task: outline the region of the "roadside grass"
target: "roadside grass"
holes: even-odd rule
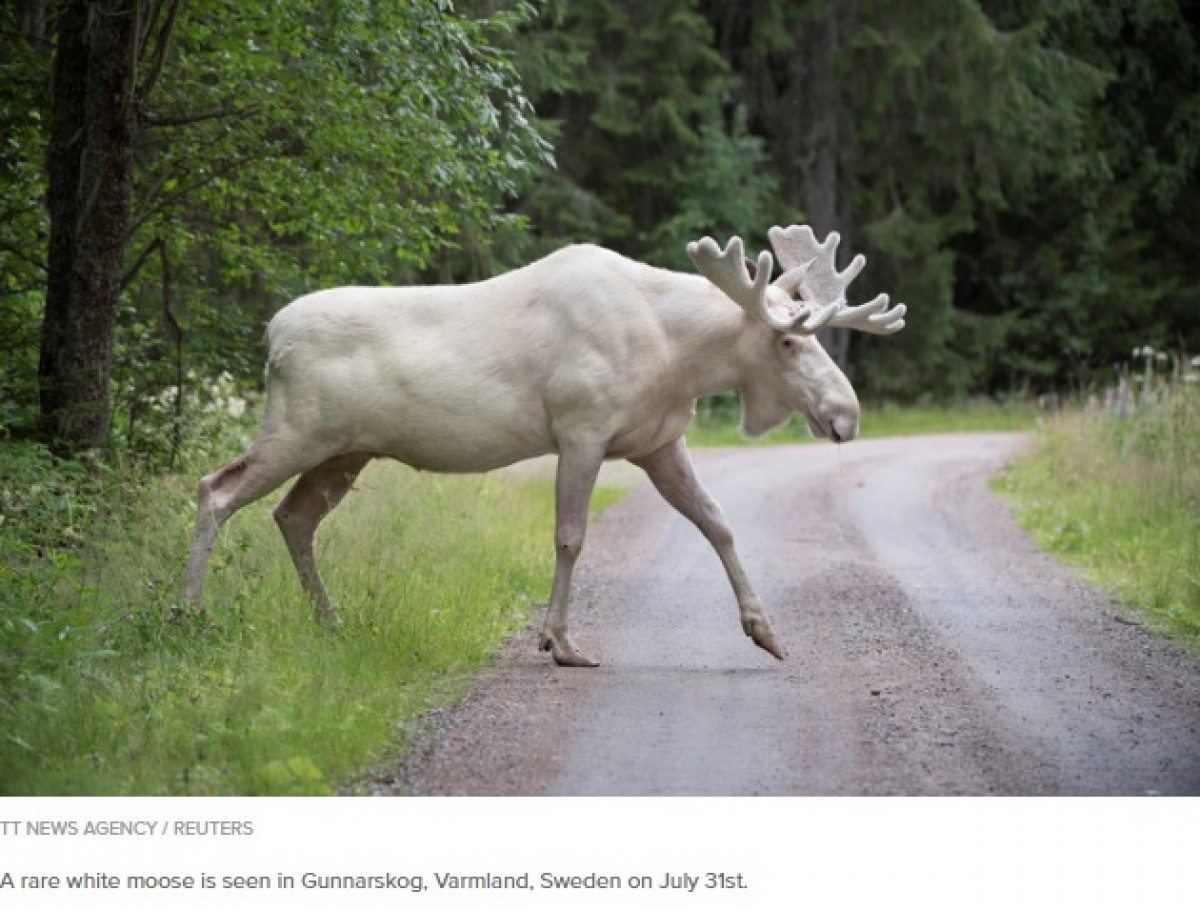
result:
[[[1089,579],[1141,613],[1147,625],[1200,649],[1200,390],[1180,384],[1170,394],[1124,418],[1096,409],[1067,411],[1048,424],[1035,445],[994,483],[997,491],[1011,502],[1019,520],[1043,549],[1080,568]]]
[[[461,694],[471,673],[509,635],[529,622],[531,606],[549,591],[552,563],[552,492],[548,483],[518,483],[488,476],[422,475],[392,462],[369,466],[354,493],[321,527],[317,556],[344,623],[336,633],[315,623],[269,512],[275,496],[242,511],[227,524],[213,553],[203,616],[181,610],[177,598],[193,515],[194,479],[171,475],[143,481],[62,479],[48,463],[35,484],[25,472],[20,491],[3,484],[6,522],[0,531],[0,794],[326,794],[401,748],[406,721]],[[14,444],[2,445],[0,459],[36,461],[46,457]],[[63,527],[72,502],[82,503],[75,526]],[[104,489],[73,497],[77,487],[95,483]],[[596,503],[612,502],[612,492],[601,492]]]
[[[1021,402],[1006,403],[985,399],[974,399],[943,405],[899,405],[892,403],[863,403],[860,430],[862,439],[916,434],[984,431],[1031,430],[1036,426],[1039,413],[1032,404]],[[723,401],[703,404],[686,436],[690,446],[766,445],[815,441],[803,417],[796,414],[789,423],[759,440],[747,441],[741,434],[739,427],[740,413],[735,402]]]

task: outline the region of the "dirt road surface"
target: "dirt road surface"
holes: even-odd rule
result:
[[[377,793],[501,795],[917,795],[1200,794],[1200,662],[1137,626],[1124,609],[1036,551],[986,484],[1025,441],[1015,434],[975,434],[694,452],[699,473],[732,522],[743,558],[789,655],[779,663],[742,636],[732,595],[715,555],[693,527],[667,507],[645,482],[593,524],[577,576],[572,628],[579,647],[603,663],[597,669],[559,669],[537,649],[533,630],[511,643],[461,706],[428,718],[411,759],[376,778]]]

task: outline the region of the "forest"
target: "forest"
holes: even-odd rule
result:
[[[0,23],[0,436],[45,441],[65,453],[102,448],[162,461],[188,432],[189,410],[260,387],[265,320],[293,296],[336,284],[460,282],[496,274],[573,241],[597,242],[651,263],[685,269],[688,240],[739,233],[758,250],[770,225],[807,222],[870,260],[854,291],[865,299],[884,287],[910,306],[909,329],[883,345],[868,337],[824,339],[867,400],[914,402],[1088,391],[1112,380],[1141,345],[1182,353],[1200,351],[1200,167],[1200,4],[1178,0],[654,0],[461,0],[262,0],[4,0]]]

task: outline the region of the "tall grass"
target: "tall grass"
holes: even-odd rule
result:
[[[1142,397],[1142,403],[1123,415],[1111,408],[1092,407],[1064,413],[1048,425],[1033,448],[998,481],[997,488],[1013,503],[1019,520],[1045,549],[1082,568],[1092,580],[1141,612],[1149,624],[1200,647],[1200,388],[1177,382]]]
[[[64,503],[53,492],[5,489],[9,538],[0,532],[0,794],[327,794],[399,745],[407,719],[457,694],[468,675],[511,632],[528,622],[531,603],[548,591],[552,561],[552,495],[546,484],[519,484],[487,477],[422,475],[393,463],[376,463],[365,471],[356,491],[321,527],[318,559],[345,624],[331,634],[313,620],[265,502],[243,510],[226,525],[212,559],[204,616],[182,610],[176,600],[194,510],[192,478],[166,477],[134,486],[110,477],[73,528],[45,528],[46,541],[33,541],[29,529],[63,525]],[[46,516],[16,516],[21,504],[42,503]],[[8,443],[0,457],[41,459]],[[18,541],[12,531],[15,520],[25,528]]]

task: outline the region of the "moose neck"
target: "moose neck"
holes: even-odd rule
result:
[[[693,399],[741,388],[754,365],[761,365],[770,354],[773,331],[753,319],[705,279],[677,273],[683,280],[672,293],[661,296],[660,315],[667,333],[675,342],[675,371],[680,388]]]

